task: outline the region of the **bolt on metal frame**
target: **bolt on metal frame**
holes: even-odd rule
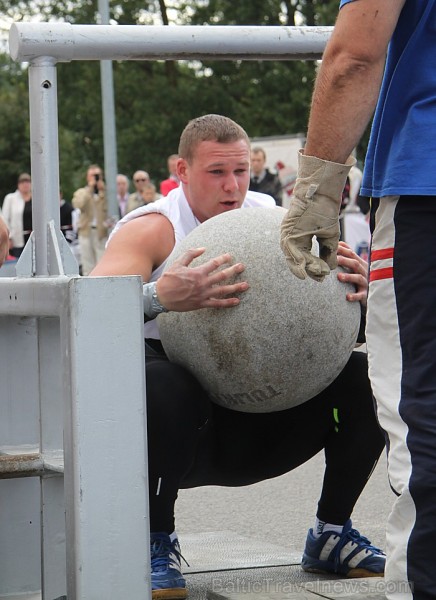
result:
[[[150,594],[144,361],[142,336],[141,283],[138,277],[78,278],[77,266],[59,228],[59,170],[56,63],[77,60],[319,60],[332,29],[328,27],[158,26],[128,26],[16,23],[10,29],[10,53],[14,60],[29,63],[30,133],[33,192],[33,233],[17,266],[17,278],[0,278],[0,331],[4,342],[0,360],[1,399],[0,404],[0,493],[4,489],[11,499],[22,500],[23,488],[1,488],[5,477],[40,477],[41,520],[39,535],[41,546],[41,584],[43,600],[51,600],[66,593],[69,600],[118,599],[142,600]],[[0,568],[0,577],[11,584],[0,593],[15,593],[20,586],[17,567],[11,576]],[[62,535],[64,509],[66,513],[65,539]],[[0,531],[7,528],[0,512]],[[24,361],[15,366],[15,354]],[[24,591],[33,591],[34,579]],[[23,425],[23,415],[29,413],[28,421]],[[0,566],[4,558],[0,547]]]

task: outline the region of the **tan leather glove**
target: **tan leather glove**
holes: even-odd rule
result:
[[[356,161],[350,156],[345,165],[328,161],[305,155],[300,149],[298,174],[289,210],[283,220],[281,230],[281,247],[287,259],[289,267],[298,278],[305,279],[307,275],[318,281],[322,281],[329,272],[337,266],[336,253],[340,234],[339,223],[339,211],[342,193],[348,173]],[[321,255],[317,257],[311,253],[313,235],[317,238]]]

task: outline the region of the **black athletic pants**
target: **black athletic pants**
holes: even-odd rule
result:
[[[336,524],[344,524],[351,515],[354,506],[368,479],[384,445],[384,440],[376,419],[368,376],[366,354],[354,351],[349,362],[335,381],[319,395],[304,404],[285,411],[259,414],[239,412],[220,407],[212,403],[195,378],[183,368],[172,363],[146,345],[146,369],[151,531],[174,531],[174,507],[178,489],[208,485],[243,486],[281,475],[299,466],[324,449],[326,462],[322,491],[316,515],[322,520]]]

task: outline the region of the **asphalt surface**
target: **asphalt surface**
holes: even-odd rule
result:
[[[213,486],[180,491],[176,507],[176,529],[180,535],[207,532],[231,531],[260,541],[264,540],[288,548],[293,552],[302,552],[308,529],[313,526],[318,498],[320,493],[324,468],[324,457],[321,453],[297,469],[283,476],[253,485],[239,488],[228,488]],[[385,546],[385,525],[395,496],[389,488],[386,471],[386,459],[383,453],[376,467],[356,506],[352,516],[353,526],[380,548]]]
[[[322,452],[304,465],[292,472],[277,478],[241,488],[226,488],[214,486],[180,491],[176,509],[176,527],[184,550],[183,542],[185,538],[185,554],[188,561],[194,556],[194,568],[185,568],[190,600],[316,600],[320,598],[348,600],[384,600],[385,580],[377,578],[346,580],[333,576],[319,575],[303,572],[299,564],[308,529],[313,523],[324,470],[324,458]],[[394,498],[387,481],[385,454],[383,454],[352,514],[353,526],[380,548],[385,548],[385,526]],[[236,544],[238,561],[232,552]],[[227,560],[229,568],[223,567]],[[263,547],[266,555],[261,556]],[[227,542],[228,548],[222,546]]]

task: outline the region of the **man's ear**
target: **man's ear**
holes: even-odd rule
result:
[[[177,164],[177,175],[181,182],[185,184],[187,184],[188,180],[188,175],[189,165],[185,159],[181,158],[179,158]]]

